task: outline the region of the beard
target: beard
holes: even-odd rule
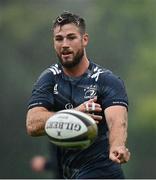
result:
[[[81,62],[84,55],[84,49],[80,49],[73,58],[72,61],[65,61],[60,57],[62,56],[57,53],[57,57],[59,58],[59,61],[63,67],[68,68],[69,68],[69,69],[74,67],[80,63]]]

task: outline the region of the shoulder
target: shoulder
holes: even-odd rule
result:
[[[119,76],[115,74],[110,70],[106,68],[102,67],[102,66],[92,62],[92,76],[90,77],[95,78],[96,82],[97,80],[99,84],[103,85],[107,86],[106,85],[110,86],[123,85],[124,82],[123,81],[120,77],[121,76]]]
[[[115,105],[121,105],[126,107],[127,109],[128,107],[128,98],[126,90],[124,83],[124,82],[119,76],[115,74],[111,71],[107,69],[106,69],[101,66],[95,64],[94,77],[97,78],[98,88],[99,95],[102,105],[102,106],[104,109],[110,106]]]
[[[58,64],[53,64],[47,68],[43,71],[42,72],[38,78],[37,81],[38,82],[43,81],[41,82],[45,81],[48,81],[52,79],[56,76],[60,74],[61,73],[61,69]]]
[[[121,83],[122,85],[123,81],[120,76],[119,76],[115,74],[111,71],[110,71],[106,73],[101,75],[101,77],[105,83],[109,84],[113,84],[116,83],[114,84],[119,83],[120,84]]]
[[[109,69],[102,67],[102,66],[95,63],[91,62],[92,70],[92,74],[91,72],[92,75],[91,76],[93,79],[94,77],[96,81],[106,80],[107,78],[115,76],[114,75]]]
[[[62,71],[60,65],[56,63],[56,64],[51,65],[48,69],[48,70],[52,72],[53,75],[57,75],[61,73]]]

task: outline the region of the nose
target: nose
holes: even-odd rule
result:
[[[69,42],[65,37],[62,43],[62,47],[64,48],[68,48],[69,46]]]

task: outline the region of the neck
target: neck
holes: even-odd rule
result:
[[[64,72],[67,76],[76,77],[80,76],[85,73],[89,66],[89,61],[87,57],[86,56],[85,54],[84,56],[79,64],[74,67],[69,69],[70,68],[64,68],[63,66],[63,70]]]

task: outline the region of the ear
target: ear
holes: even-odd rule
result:
[[[89,37],[87,33],[86,32],[83,36],[83,46],[86,47],[89,41]]]

